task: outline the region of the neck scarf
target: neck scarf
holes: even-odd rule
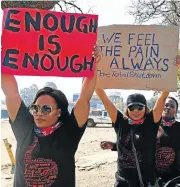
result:
[[[143,118],[139,120],[133,120],[129,118],[128,117],[128,121],[130,125],[139,125],[143,123],[145,119],[146,118]]]
[[[162,118],[162,122],[161,122],[163,126],[169,126],[170,127],[176,122],[175,117],[171,118]]]
[[[41,136],[39,137],[50,135],[51,134],[56,130],[62,126],[62,123],[60,122],[56,123],[55,125],[48,127],[42,128],[38,128],[35,124],[34,129],[34,130],[37,136]]]

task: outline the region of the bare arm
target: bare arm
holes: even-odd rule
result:
[[[153,109],[153,115],[155,124],[156,123],[158,123],[161,118],[165,103],[166,100],[169,94],[169,92],[162,92],[155,105]]]
[[[20,95],[18,91],[18,88],[16,80],[14,76],[12,75],[1,74],[1,85],[3,93],[5,94],[6,104],[9,116],[12,121],[14,121],[16,118],[17,113],[19,109],[21,103],[21,99]]]
[[[102,101],[104,105],[106,110],[107,110],[108,114],[110,117],[113,123],[115,123],[117,118],[117,110],[116,108],[111,101],[110,101],[105,92],[103,89],[96,89],[95,91],[98,96]]]
[[[97,75],[97,66],[99,62],[101,59],[101,55],[98,51],[98,50],[97,46],[95,49],[95,53],[94,55],[96,59],[96,67],[94,75],[92,78],[85,78],[83,82],[82,88],[80,94],[80,96],[78,100],[75,105],[74,109],[74,113],[79,127],[82,127],[84,125],[88,118],[90,106],[90,103],[89,103],[94,91],[96,83]]]

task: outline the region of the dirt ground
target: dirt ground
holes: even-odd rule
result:
[[[106,140],[115,141],[115,136],[114,129],[107,125],[103,126],[99,124],[96,128],[87,128],[87,129],[79,145],[79,148],[76,154],[76,187],[113,187],[115,179],[114,175],[117,167],[116,166],[117,153],[109,150],[101,150],[100,146],[100,142]],[[7,138],[12,145],[12,149],[15,154],[16,142],[13,134],[9,124],[7,120],[1,120],[1,187],[13,187],[13,176],[11,173],[11,163],[7,152],[2,139]]]

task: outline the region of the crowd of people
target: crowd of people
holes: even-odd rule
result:
[[[176,99],[169,96],[169,92],[162,91],[152,111],[148,108],[146,99],[143,94],[135,93],[128,96],[124,115],[117,109],[110,100],[103,89],[95,89],[97,76],[97,70],[99,63],[102,59],[102,55],[99,51],[97,46],[95,46],[92,55],[96,60],[94,77],[90,78],[84,78],[82,85],[80,96],[70,114],[68,110],[68,101],[65,95],[62,91],[48,87],[44,87],[38,91],[32,104],[27,107],[21,98],[18,89],[18,85],[13,75],[1,74],[1,82],[2,89],[6,98],[6,104],[12,129],[17,141],[16,158],[16,164],[14,182],[14,187],[75,187],[75,154],[78,148],[79,143],[85,131],[87,123],[90,107],[90,99],[95,91],[103,103],[112,121],[117,138],[116,142],[104,141],[100,143],[101,149],[109,149],[117,151],[117,171],[115,175],[115,182],[114,187],[164,187],[168,184],[171,187],[175,187],[180,185],[180,122],[176,121],[175,117],[178,110],[178,103]]]
[[[75,161],[74,157],[78,147],[79,142],[85,131],[90,107],[89,103],[94,91],[102,101],[112,121],[117,138],[116,143],[105,141],[100,143],[102,148],[116,150],[118,154],[115,187],[140,187],[138,186],[156,187],[165,185],[169,181],[175,179],[171,184],[172,187],[177,183],[180,172],[180,122],[176,121],[175,117],[178,110],[178,103],[176,99],[168,96],[170,92],[162,92],[152,110],[148,108],[146,99],[143,94],[136,93],[128,96],[124,115],[116,108],[107,96],[103,89],[95,89],[97,74],[97,67],[102,58],[102,54],[98,51],[98,46],[94,47],[93,55],[96,59],[96,69],[93,78],[84,78],[80,96],[71,113],[68,112],[68,102],[66,97],[61,91],[47,87],[43,88],[38,91],[32,104],[27,108],[19,95],[17,83],[13,75],[1,74],[2,84],[2,89],[6,97],[6,103],[13,132],[17,141],[16,160],[16,169],[14,183],[14,187],[39,185],[56,187],[60,186],[65,187],[75,187]]]
[[[156,135],[156,148],[154,152],[153,150],[153,155],[155,156],[155,160],[153,162],[154,166],[155,164],[154,172],[158,181],[159,186],[166,186],[164,185],[171,181],[171,183],[167,186],[172,187],[174,187],[179,184],[180,184],[180,122],[176,121],[176,116],[178,109],[178,104],[177,100],[173,97],[168,97],[166,100],[164,108],[158,129],[158,133]],[[117,159],[118,170],[116,173],[115,177],[116,177],[115,187],[128,186],[128,182],[122,172],[122,162],[123,152],[118,153],[118,161]],[[118,146],[120,150],[123,147],[119,145],[120,143],[118,139],[118,134],[117,136],[117,142],[105,141],[101,142],[100,145],[103,150],[109,149],[113,151],[118,151]],[[144,139],[141,140],[144,141],[144,146],[148,146],[145,148],[149,149],[149,145],[145,143],[147,141]],[[140,135],[137,140],[137,133],[135,133],[135,141],[139,141]],[[136,127],[131,127],[134,128],[138,128]]]

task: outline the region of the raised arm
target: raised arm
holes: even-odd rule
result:
[[[98,96],[102,101],[106,110],[108,113],[108,114],[110,117],[114,125],[115,121],[116,123],[117,115],[117,110],[116,108],[111,101],[110,101],[105,92],[103,89],[96,89],[95,91]]]
[[[74,109],[74,113],[79,127],[82,127],[86,122],[88,118],[90,106],[90,103],[89,103],[94,91],[96,83],[97,75],[97,68],[98,64],[100,61],[102,57],[101,53],[98,51],[98,47],[96,46],[94,50],[94,56],[96,59],[96,64],[94,76],[91,78],[85,78],[83,82],[82,87],[80,94],[80,96],[78,100],[75,105]]]
[[[169,92],[162,92],[157,101],[153,109],[153,115],[155,124],[156,123],[158,123],[161,118],[164,108],[165,102],[169,94]]]
[[[1,74],[1,84],[2,90],[5,96],[7,109],[10,118],[13,122],[16,118],[16,116],[19,109],[21,102],[21,98],[18,89],[17,83],[15,77],[12,75]]]

